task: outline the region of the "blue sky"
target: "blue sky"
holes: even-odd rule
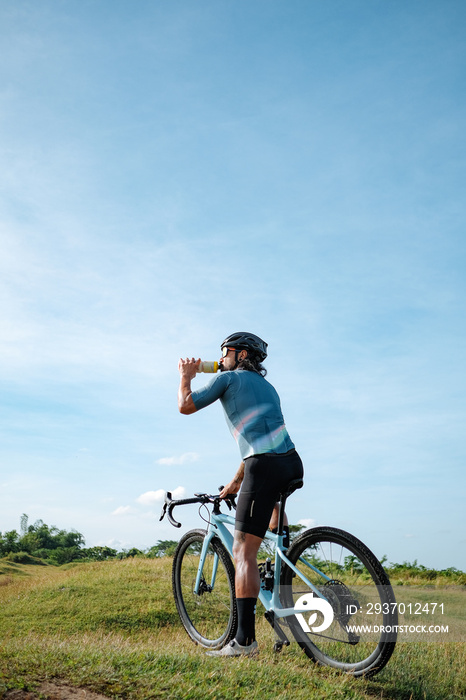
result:
[[[161,491],[214,491],[236,471],[240,455],[217,404],[187,418],[176,411],[179,356],[217,359],[222,338],[237,329],[254,331],[269,342],[268,377],[280,393],[288,429],[305,463],[306,485],[289,502],[290,521],[333,525],[349,530],[390,561],[417,560],[426,566],[465,568],[465,271],[465,6],[463,2],[269,0],[125,1],[121,0],[38,2],[0,2],[0,237],[0,338],[1,421],[0,448],[0,532],[18,528],[21,514],[85,534],[87,546],[149,547],[159,539],[178,539],[180,532],[159,521]],[[196,509],[187,507],[181,518],[184,530],[198,524]]]

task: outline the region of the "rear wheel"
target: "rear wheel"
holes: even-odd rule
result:
[[[174,555],[172,574],[173,593],[180,618],[190,638],[196,643],[208,649],[219,649],[234,637],[237,627],[237,616],[234,579],[235,575],[233,564],[227,551],[218,538],[214,537],[209,544],[201,574],[199,589],[195,593],[195,585],[200,563],[200,556],[206,533],[204,529],[189,531],[180,541]]]
[[[286,556],[319,592],[320,596],[306,583],[288,567],[284,566],[281,583],[281,597],[283,606],[304,609],[309,605],[309,612],[286,617],[294,637],[307,655],[316,662],[334,667],[357,676],[370,676],[380,671],[392,655],[396,640],[397,615],[394,594],[385,571],[373,553],[360,540],[337,528],[322,527],[306,531],[295,539]]]

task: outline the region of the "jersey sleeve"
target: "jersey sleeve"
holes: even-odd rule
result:
[[[223,396],[231,381],[230,372],[224,372],[214,377],[206,386],[198,390],[193,391],[191,395],[196,409],[199,410],[211,404]]]

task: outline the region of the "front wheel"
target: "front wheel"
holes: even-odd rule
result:
[[[281,599],[284,606],[302,610],[309,606],[308,612],[286,617],[293,635],[306,654],[316,662],[334,667],[357,676],[372,676],[383,668],[392,654],[395,646],[398,621],[394,594],[385,571],[373,553],[361,542],[350,534],[336,528],[320,527],[306,531],[296,538],[287,553],[287,557],[303,576],[304,580],[288,566],[283,567],[281,582]]]
[[[218,538],[214,537],[209,544],[200,575],[198,590],[196,591],[196,581],[201,564],[200,557],[207,531],[200,529],[188,532],[181,538],[174,555],[172,574],[173,593],[180,618],[190,638],[197,644],[209,649],[217,649],[222,647],[235,637],[237,626],[237,615],[234,578],[235,574],[230,556]]]

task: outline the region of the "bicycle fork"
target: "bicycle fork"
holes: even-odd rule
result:
[[[200,555],[200,558],[193,592],[197,595],[202,594],[201,586],[201,582],[203,578],[204,566],[208,549],[212,540],[217,534],[215,530],[221,527],[222,531],[222,538],[231,556],[232,556],[233,541],[233,537],[229,530],[219,520],[218,526],[210,524],[209,525],[206,536],[204,539]],[[209,587],[210,592],[214,589],[218,565],[219,558],[216,552],[214,552],[214,556],[212,570],[211,581],[206,583]]]

